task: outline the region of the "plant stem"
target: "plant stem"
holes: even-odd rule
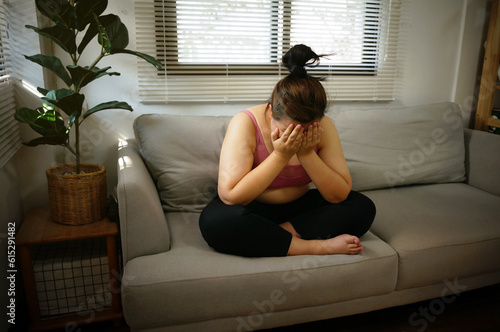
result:
[[[101,53],[95,60],[91,65],[89,68],[91,70],[95,67],[100,60],[104,57],[105,53],[104,54],[101,49],[101,52]]]
[[[76,156],[76,154],[74,150],[72,149],[71,144],[70,146],[67,142],[66,144],[62,145],[69,150],[72,154]]]
[[[76,166],[76,173],[79,174],[80,174],[80,148],[79,135],[80,137],[79,130],[79,119],[76,119],[74,123],[75,129],[75,146]]]

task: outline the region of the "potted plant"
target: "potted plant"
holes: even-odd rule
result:
[[[137,56],[161,69],[161,63],[152,56],[127,49],[129,40],[127,29],[118,16],[113,14],[102,15],[108,4],[108,0],[36,0],[36,5],[39,11],[54,23],[51,27],[41,29],[27,24],[27,28],[52,41],[68,54],[71,63],[64,65],[60,58],[50,55],[38,54],[24,57],[51,71],[64,82],[65,87],[49,91],[39,87],[38,91],[43,95],[42,99],[43,105],[35,109],[21,107],[16,110],[15,118],[19,121],[27,124],[41,136],[23,144],[30,146],[36,146],[41,144],[58,145],[65,147],[75,157],[76,163],[59,165],[48,169],[47,174],[49,193],[49,202],[52,218],[57,222],[69,224],[83,224],[102,219],[106,212],[106,190],[105,169],[103,165],[83,164],[80,159],[80,126],[90,116],[98,112],[109,109],[120,109],[132,111],[132,107],[128,103],[121,101],[111,101],[99,104],[87,110],[83,109],[85,96],[81,89],[103,76],[121,75],[119,73],[109,71],[111,67],[96,67],[101,59],[118,54],[129,54]],[[94,38],[100,44],[99,49],[92,63],[85,65],[79,63],[82,53]]]

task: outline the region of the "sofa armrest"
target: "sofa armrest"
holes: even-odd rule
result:
[[[119,145],[118,158],[118,177],[117,194],[119,210],[121,238],[124,264],[135,257],[168,251],[170,247],[170,236],[168,227],[156,187],[137,149],[136,140],[129,140]]]
[[[500,135],[497,135],[481,131],[465,129],[465,147],[466,157],[465,155],[467,183],[473,186],[483,190],[500,196]]]

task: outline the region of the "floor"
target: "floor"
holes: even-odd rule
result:
[[[454,302],[441,306],[433,306],[436,302],[431,300],[403,306],[352,316],[339,318],[323,321],[265,330],[260,332],[308,332],[312,331],[319,332],[327,331],[354,332],[431,332],[435,331],[442,332],[462,331],[467,332],[500,332],[500,284],[463,293]],[[77,327],[71,331],[86,332],[129,332],[130,330],[125,324],[120,327],[114,327],[111,322],[104,322]],[[8,332],[21,331],[27,331],[27,327],[21,323],[12,328]],[[54,332],[68,332],[64,328]]]
[[[460,294],[456,301],[442,306],[434,306],[437,301],[430,300],[404,306],[396,307],[358,315],[333,319],[319,322],[315,322],[288,327],[265,330],[265,332],[304,332],[308,331],[329,332],[333,331],[350,332],[432,332],[462,332],[500,332],[500,284],[493,286]]]

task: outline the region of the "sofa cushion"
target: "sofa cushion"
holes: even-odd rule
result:
[[[158,114],[146,114],[138,117],[134,123],[134,132],[142,155],[156,183],[162,204],[165,211],[178,211],[201,212],[202,208],[217,194],[217,182],[219,157],[222,143],[230,117],[198,116],[186,116]]]
[[[353,110],[348,110],[331,114],[339,133],[347,163],[352,176],[354,190],[364,190],[399,186],[420,183],[463,182],[465,178],[465,168],[464,159],[465,153],[463,129],[461,111],[455,103],[441,103],[413,107],[385,109]]]
[[[125,268],[122,291],[127,322],[132,328],[176,325],[229,317],[234,317],[234,331],[245,330],[239,324],[248,324],[257,329],[253,322],[274,312],[319,305],[369,296],[389,293],[395,288],[397,273],[397,255],[391,247],[369,232],[361,238],[365,250],[359,255],[303,256],[268,258],[247,258],[217,253],[205,243],[198,229],[198,213],[166,213],[172,237],[172,246],[170,251],[129,261]]]
[[[500,135],[493,135],[487,132],[468,129],[464,131],[465,137],[467,181],[468,184],[480,189],[494,194],[500,196],[500,152]]]
[[[452,183],[401,187],[403,188],[378,190],[363,192],[371,198],[377,207],[377,215],[371,229],[378,236],[397,251],[399,258],[399,273],[397,289],[399,290],[438,283],[448,280],[453,280],[500,270],[500,260],[495,258],[500,249],[500,197],[462,183]]]
[[[455,103],[442,103],[408,108],[394,109],[352,110],[332,114],[341,138],[344,152],[352,177],[354,190],[361,190],[391,187],[416,183],[459,182],[464,181],[465,170],[464,159],[465,154],[463,130],[460,110]],[[134,132],[143,158],[156,184],[165,211],[176,211],[199,212],[216,195],[219,155],[226,130],[231,117],[168,115],[167,114],[146,114],[138,117],[134,123]]]

